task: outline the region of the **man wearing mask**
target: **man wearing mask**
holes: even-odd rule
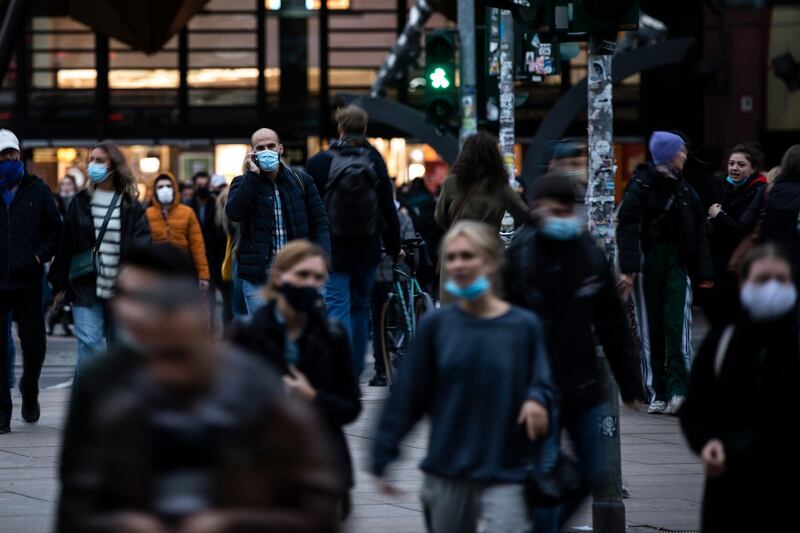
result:
[[[565,502],[561,513],[544,511],[535,520],[537,531],[555,533],[577,507],[592,485],[602,478],[604,459],[596,456],[598,433],[597,421],[606,400],[601,369],[597,361],[595,337],[599,341],[619,386],[623,401],[637,410],[644,399],[639,363],[624,309],[616,290],[616,282],[606,258],[586,231],[582,220],[575,214],[575,192],[569,176],[548,173],[533,183],[533,219],[518,232],[507,251],[502,277],[507,299],[512,303],[536,312],[543,320],[553,375],[561,400],[561,417],[554,416],[541,461],[544,468],[551,468],[557,461],[561,428],[567,429],[577,452],[583,479],[589,483],[582,493]]]
[[[216,314],[216,290],[225,291],[227,285],[222,278],[222,265],[226,252],[227,236],[221,225],[221,221],[217,215],[217,194],[211,190],[211,176],[206,172],[197,172],[192,179],[194,190],[192,198],[188,206],[193,209],[200,226],[205,247],[205,252],[210,275],[209,298],[209,303],[212,319]]]
[[[12,410],[10,391],[6,385],[8,381],[8,355],[10,311],[17,322],[24,362],[22,378],[19,385],[22,399],[22,417],[28,424],[38,421],[40,414],[38,399],[38,382],[46,351],[45,321],[42,300],[42,281],[44,265],[51,260],[57,248],[62,227],[62,222],[51,191],[41,179],[26,172],[21,156],[20,143],[10,130],[0,129],[0,192],[2,196],[0,203],[0,330],[3,336],[0,342],[0,433],[9,433]]]
[[[245,162],[245,173],[232,181],[225,210],[229,220],[241,224],[241,233],[238,251],[236,276],[241,279],[248,312],[251,316],[257,308],[265,304],[261,291],[275,257],[287,242],[299,238],[305,238],[323,248],[329,254],[331,249],[328,219],[313,179],[303,172],[293,170],[281,162],[283,147],[277,133],[269,129],[263,128],[256,131],[251,137],[251,150]]]
[[[304,403],[286,396],[279,376],[263,362],[228,345],[215,344],[208,333],[202,302],[189,256],[168,244],[131,249],[122,259],[113,308],[120,328],[121,342],[87,366],[73,391],[65,430],[60,469],[61,490],[56,529],[60,532],[109,531],[147,532],[278,531],[285,533],[320,533],[336,530],[339,480],[323,430]]]
[[[645,320],[648,326],[650,354],[643,354],[644,377],[650,398],[649,414],[677,414],[685,396],[691,363],[691,320],[692,284],[701,289],[713,288],[714,272],[708,237],[706,212],[697,194],[681,175],[688,155],[685,142],[679,135],[657,130],[651,136],[649,146],[653,162],[638,166],[619,207],[617,233],[621,293],[626,296],[633,289],[636,275],[640,273],[644,297]]]

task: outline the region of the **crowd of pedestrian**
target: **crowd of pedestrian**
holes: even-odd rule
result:
[[[800,144],[787,150],[778,168],[765,175],[764,156],[756,143],[740,143],[728,151],[725,176],[710,177],[698,191],[683,174],[689,153],[687,138],[677,132],[655,131],[648,142],[651,161],[636,167],[617,211],[617,257],[607,258],[587,230],[580,147],[570,140],[556,149],[547,174],[526,185],[525,198],[510,185],[495,138],[482,132],[467,138],[450,175],[440,184],[426,176],[398,190],[379,152],[367,141],[368,114],[353,104],[337,112],[338,138],[300,169],[286,164],[279,133],[265,127],[254,132],[241,174],[230,183],[201,171],[182,186],[171,173],[156,174],[143,195],[120,147],[105,140],[91,148],[85,187],[75,174],[63,177],[56,192],[26,170],[20,142],[10,130],[0,130],[0,254],[0,381],[0,434],[11,431],[14,346],[11,323],[16,322],[24,370],[19,381],[22,419],[33,424],[40,418],[38,381],[46,354],[46,327],[58,322],[77,337],[77,359],[60,465],[59,531],[335,531],[350,514],[355,467],[343,428],[358,418],[362,409],[360,382],[386,387],[388,371],[398,371],[375,428],[375,444],[366,464],[381,491],[396,492],[388,474],[405,438],[424,417],[431,421],[421,496],[427,528],[434,533],[486,531],[558,532],[590,493],[608,478],[608,463],[599,453],[598,419],[617,400],[636,411],[679,416],[690,447],[700,455],[708,477],[702,517],[704,531],[732,531],[751,518],[744,510],[756,500],[780,526],[791,504],[769,492],[751,496],[777,469],[800,470],[790,447],[800,434],[791,412],[793,386],[800,380],[800,326],[797,302],[800,266]],[[379,315],[398,284],[398,271],[417,281],[440,302],[406,328],[408,352],[388,355]],[[574,468],[577,482],[560,493],[555,504],[541,500],[541,483]],[[705,311],[712,328],[695,359],[691,345],[695,303]],[[607,360],[621,398],[608,398],[600,354]],[[499,236],[510,214],[516,233],[508,246]],[[371,334],[374,366],[367,370]]]

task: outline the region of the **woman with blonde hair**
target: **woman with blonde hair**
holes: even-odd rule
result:
[[[444,239],[442,257],[447,278],[445,289],[457,302],[423,316],[409,355],[400,367],[398,379],[380,419],[371,468],[384,492],[392,493],[394,489],[384,478],[388,465],[399,456],[401,442],[421,418],[427,415],[431,423],[427,455],[420,466],[425,473],[422,497],[428,529],[434,533],[474,533],[479,520],[485,522],[486,530],[522,533],[530,530],[524,483],[534,450],[534,442],[547,433],[549,416],[555,397],[540,321],[533,313],[511,305],[497,296],[496,279],[504,248],[494,227],[477,222],[463,221],[456,224]]]
[[[60,249],[52,266],[49,278],[56,294],[55,305],[59,304],[66,296],[73,304],[74,329],[78,342],[76,373],[97,353],[104,349],[103,341],[113,339],[108,303],[114,295],[120,257],[132,246],[150,243],[151,235],[144,209],[137,200],[138,194],[137,184],[123,153],[116,145],[108,141],[101,141],[92,149],[87,169],[91,184],[74,196],[67,210]]]
[[[346,518],[350,507],[349,489],[354,485],[352,462],[342,428],[356,419],[361,410],[360,393],[351,355],[347,333],[337,324],[328,319],[324,311],[321,292],[328,277],[328,257],[320,247],[305,240],[295,240],[288,243],[277,255],[264,294],[267,304],[256,311],[247,325],[233,328],[232,337],[234,342],[252,352],[264,357],[282,371],[287,392],[314,405],[329,431],[339,458],[341,470],[342,516]]]

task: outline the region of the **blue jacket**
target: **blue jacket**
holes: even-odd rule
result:
[[[0,290],[23,290],[42,286],[43,265],[50,261],[56,252],[62,228],[62,221],[49,187],[40,178],[25,173],[9,206],[0,198]]]
[[[274,228],[274,188],[272,182],[263,175],[252,172],[248,172],[232,181],[225,209],[229,220],[240,223],[240,242],[238,252],[238,277],[253,283],[262,284],[266,281],[268,262],[272,255],[272,239]],[[327,215],[313,180],[305,173],[291,170],[282,165],[276,183],[279,192],[288,239],[308,239],[321,247],[330,255],[330,236]]]

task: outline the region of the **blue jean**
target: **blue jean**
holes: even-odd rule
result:
[[[75,372],[76,379],[81,370],[107,347],[107,333],[108,327],[106,310],[102,302],[96,302],[90,306],[73,306],[74,333],[77,339],[77,358]]]
[[[350,272],[332,271],[325,288],[324,296],[328,311],[329,317],[339,322],[349,334],[352,348],[352,355],[357,375],[359,378],[365,367],[365,356],[368,339],[371,293],[376,273],[376,267],[372,266]]]
[[[266,301],[263,294],[264,286],[250,282],[250,281],[242,279],[241,281],[242,291],[244,295],[245,302],[248,316],[252,317],[257,310],[266,304]]]
[[[599,480],[603,478],[606,461],[597,455],[600,436],[600,420],[604,407],[603,403],[565,417],[556,413],[551,417],[549,433],[541,445],[538,467],[546,471],[554,467],[559,457],[561,446],[561,428],[567,429],[577,455],[579,471],[584,485],[579,492],[566,500],[561,506],[553,508],[535,508],[534,513],[534,533],[557,533],[577,509]]]

